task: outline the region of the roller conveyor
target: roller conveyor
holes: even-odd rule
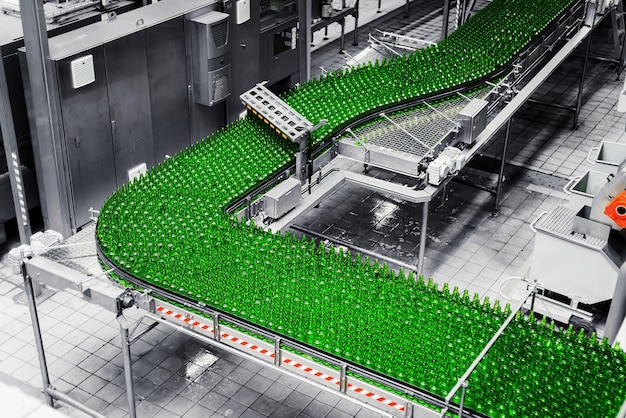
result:
[[[358,129],[351,130],[337,141],[337,154],[368,164],[415,177],[420,174],[419,165],[427,157],[432,157],[438,154],[443,147],[452,141],[453,137],[458,131],[458,124],[453,120],[472,98],[481,97],[490,93],[482,91],[457,98],[446,103],[440,104],[433,108],[426,104],[408,113],[399,112],[398,116],[392,115],[381,117],[379,121]]]

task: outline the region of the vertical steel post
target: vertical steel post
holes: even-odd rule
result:
[[[52,407],[54,402],[52,397],[47,390],[51,387],[50,382],[45,354],[36,304],[35,296],[31,277],[27,273],[23,262],[21,268],[24,281],[24,286],[30,313],[38,356],[45,400],[48,405]]]
[[[502,191],[502,185],[504,177],[504,172],[506,164],[506,160],[508,149],[510,133],[511,124],[512,118],[508,118],[506,126],[506,130],[499,172],[496,189],[496,192],[494,202],[494,206],[492,214],[493,216],[497,216],[499,213],[499,208]]]
[[[429,201],[423,203],[423,210],[421,227],[420,238],[420,246],[418,256],[418,262],[417,271],[418,275],[417,279],[423,275],[424,267],[425,250],[427,234],[427,225],[429,210]]]
[[[345,31],[345,27],[346,19],[344,14],[340,22],[337,22],[341,24],[340,46],[340,52],[341,54],[345,54],[345,44],[344,39]],[[342,13],[346,6],[346,1],[342,0],[342,6],[341,4],[342,9]]]
[[[617,283],[615,289],[613,299],[611,303],[607,317],[604,335],[607,337],[610,344],[614,343],[620,328],[626,316],[626,261],[621,266],[618,275]]]
[[[28,77],[26,81],[32,102],[33,113],[29,119],[33,120],[31,131],[41,205],[45,228],[55,229],[64,236],[71,235],[67,181],[64,168],[61,121],[58,86],[56,82],[54,65],[49,58],[49,47],[42,0],[20,0],[21,20],[23,29]]]
[[[574,115],[573,128],[576,129],[578,125],[578,120],[579,114],[582,104],[582,95],[584,87],[584,83],[586,75],[586,71],[589,54],[591,42],[591,37],[593,32],[589,32],[586,42],[584,58],[579,85],[575,113]]]
[[[3,61],[0,59],[0,126],[8,171],[12,192],[20,240],[21,244],[27,244],[30,242],[31,228],[29,220],[27,199],[21,169],[21,165],[15,130],[8,89],[8,85]]]
[[[280,338],[276,338],[274,342],[274,364],[280,366],[282,361],[281,356],[281,340]]]
[[[306,171],[308,168],[308,155],[307,151],[308,147],[307,140],[308,135],[303,138],[300,138],[299,146],[299,150],[296,154],[296,165],[295,169],[296,171],[295,176],[303,185],[307,179],[307,175]]]
[[[299,66],[299,79],[300,84],[307,82],[310,78],[311,46],[311,41],[312,35],[311,31],[312,11],[312,2],[307,0],[300,0],[297,5],[298,7],[298,17],[299,21],[298,26],[299,27],[298,34]]]
[[[450,0],[444,0],[442,25],[441,40],[442,40],[446,38],[448,34],[449,17],[450,9]]]
[[[462,390],[458,417],[461,418],[463,417],[464,401],[465,401],[466,391],[468,385],[467,381],[463,381],[462,384]]]
[[[347,364],[343,363],[341,364],[340,375],[340,389],[339,387],[340,392],[345,393],[346,393],[347,387]]]
[[[463,23],[463,14],[465,7],[465,0],[456,0],[457,4],[456,5],[456,10],[457,10],[455,30],[459,28]]]
[[[358,24],[359,14],[360,0],[356,0],[356,2],[354,6],[355,10],[354,19],[355,17],[355,24],[354,33],[353,46],[358,46],[358,31],[359,27]]]
[[[134,391],[134,385],[132,373],[131,355],[131,351],[129,337],[129,332],[128,328],[124,326],[120,320],[120,325],[121,345],[123,357],[126,388],[127,396],[129,407],[129,417],[136,418],[136,409]],[[122,314],[119,312],[118,316]]]

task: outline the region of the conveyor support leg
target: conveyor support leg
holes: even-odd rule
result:
[[[25,266],[22,263],[22,273],[24,281],[24,286],[29,308],[37,350],[43,387],[43,391],[46,404],[53,407],[54,402],[52,397],[47,390],[51,387],[48,371],[47,363],[41,333],[40,324],[37,311],[36,302],[32,279],[26,272]]]
[[[449,16],[450,10],[450,0],[444,0],[443,10],[442,29],[441,36],[441,40],[445,39],[447,37],[448,33]]]
[[[423,275],[424,267],[425,249],[426,245],[427,231],[427,226],[429,210],[429,201],[423,203],[422,211],[423,210],[421,227],[420,240],[420,244],[418,258],[418,262],[417,271],[418,275],[417,279]]]
[[[354,16],[355,20],[354,37],[352,46],[358,46],[358,24],[360,0],[356,0],[355,6],[355,12]]]
[[[506,164],[506,159],[508,151],[509,140],[510,136],[510,131],[512,118],[509,118],[506,125],[506,130],[500,165],[499,173],[497,181],[496,191],[494,201],[494,207],[492,213],[493,216],[498,216],[499,212],[499,207],[501,199],[502,190],[502,186],[504,179],[504,172]]]
[[[576,129],[578,125],[578,120],[579,114],[582,104],[582,95],[584,87],[584,83],[586,75],[586,71],[590,48],[591,42],[591,37],[593,32],[589,32],[586,42],[584,58],[579,85],[579,86],[573,124],[573,128]]]
[[[126,389],[127,397],[129,408],[129,418],[136,418],[136,410],[134,386],[132,371],[131,356],[131,346],[132,342],[130,336],[129,325],[127,320],[123,315],[123,310],[131,305],[135,302],[129,299],[120,299],[118,302],[118,306],[117,319],[120,326],[121,346],[123,358]]]

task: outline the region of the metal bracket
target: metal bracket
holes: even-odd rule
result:
[[[121,315],[124,310],[131,307],[135,304],[135,300],[131,289],[127,289],[116,298],[116,302],[117,316]]]
[[[340,375],[340,391],[345,394],[347,387],[347,364],[343,363],[341,364]]]
[[[597,7],[597,3],[596,0],[591,0],[587,2],[587,4],[585,12],[584,25],[589,27],[593,27],[594,26]]]
[[[281,351],[280,347],[281,343],[281,339],[280,338],[276,338],[274,342],[274,364],[276,365],[280,365],[281,363]]]
[[[221,337],[221,333],[219,327],[219,313],[215,313],[212,315],[213,319],[214,338],[216,341],[220,341]]]
[[[95,222],[97,222],[100,212],[100,210],[96,210],[92,207],[90,207],[89,210],[89,218]]]

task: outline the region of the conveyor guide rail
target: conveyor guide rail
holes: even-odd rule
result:
[[[284,138],[294,142],[300,142],[301,138],[316,128],[305,118],[265,87],[265,83],[260,83],[241,95],[240,98],[245,107]]]

